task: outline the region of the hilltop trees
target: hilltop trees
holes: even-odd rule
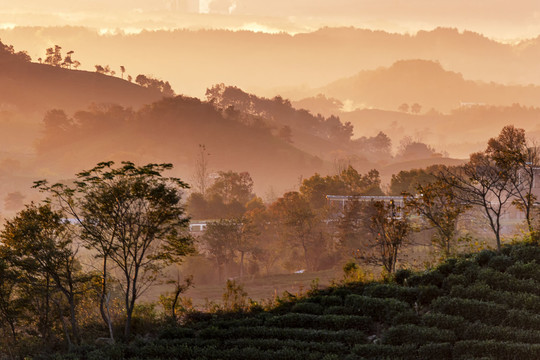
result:
[[[175,94],[171,86],[168,81],[164,81],[153,78],[145,75],[140,74],[135,78],[135,82],[141,86],[144,87],[157,90],[165,97],[174,97]]]

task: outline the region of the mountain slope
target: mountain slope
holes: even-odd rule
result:
[[[482,83],[464,79],[461,74],[444,70],[440,63],[424,60],[401,60],[388,67],[370,71],[363,71],[354,76],[335,81],[322,88],[318,89],[315,93],[322,93],[328,96],[337,98],[343,102],[347,100],[352,100],[358,105],[365,107],[392,110],[397,110],[400,105],[404,103],[410,105],[417,103],[425,110],[433,108],[439,111],[447,112],[464,105],[477,104],[507,106],[517,103],[527,106],[540,106],[540,86],[508,86],[492,83]]]
[[[144,88],[121,79],[92,72],[70,70],[43,64],[31,63],[11,54],[3,52],[0,56],[0,99],[3,107],[20,112],[29,113],[33,112],[40,113],[53,108],[59,108],[71,111],[84,108],[93,103],[115,103],[129,106],[138,107],[146,103],[160,99],[161,95],[158,91]]]

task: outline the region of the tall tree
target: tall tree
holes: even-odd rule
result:
[[[198,151],[196,159],[194,180],[197,191],[204,197],[205,197],[208,186],[209,178],[209,158],[210,154],[207,150],[205,144],[199,144]]]
[[[8,254],[12,265],[27,273],[38,272],[44,278],[50,278],[54,283],[56,287],[64,296],[69,305],[69,309],[72,335],[76,343],[80,343],[80,333],[77,319],[76,298],[80,293],[80,287],[85,278],[80,272],[79,264],[76,258],[78,249],[73,242],[73,232],[68,228],[68,224],[64,219],[61,212],[53,211],[49,205],[36,206],[32,204],[28,206],[13,219],[8,221],[0,235],[2,240],[1,253]]]
[[[366,205],[367,217],[367,227],[370,231],[372,235],[372,240],[368,250],[360,250],[357,254],[358,258],[367,262],[375,264],[382,265],[384,272],[391,274],[395,272],[398,259],[401,249],[405,245],[412,230],[410,221],[404,209],[392,201],[388,202],[380,201],[372,201]]]
[[[299,247],[303,253],[305,264],[308,270],[316,270],[318,267],[318,261],[325,248],[323,232],[321,228],[321,220],[311,208],[309,203],[299,192],[288,192],[270,206],[270,210],[281,225],[283,239],[288,246],[292,248]]]
[[[498,136],[489,140],[486,152],[491,156],[499,168],[509,175],[511,186],[516,197],[512,202],[518,209],[524,213],[527,227],[529,232],[534,239],[538,240],[538,235],[533,226],[533,211],[535,202],[538,198],[533,194],[534,180],[535,174],[540,165],[540,157],[538,151],[538,147],[528,142],[525,133],[524,129],[515,128],[512,124],[503,128]]]
[[[461,166],[449,169],[440,173],[439,176],[440,180],[453,187],[457,198],[465,204],[472,206],[478,206],[482,209],[495,236],[497,247],[500,252],[501,246],[501,219],[511,201],[514,196],[514,189],[512,185],[514,174],[505,172],[490,155],[485,152],[478,152],[471,155],[469,162]]]
[[[432,239],[432,243],[442,255],[442,258],[447,258],[455,253],[456,243],[457,224],[459,216],[465,212],[470,206],[464,203],[457,195],[454,188],[445,182],[437,181],[432,183],[428,183],[424,185],[418,185],[417,190],[418,196],[408,196],[406,202],[407,206],[413,211],[425,219],[431,228],[435,229],[435,234]]]
[[[240,237],[240,225],[237,219],[219,219],[221,220],[208,223],[206,230],[202,237],[201,248],[202,251],[209,255],[216,263],[219,281],[224,281],[224,274],[228,274],[228,268],[234,257],[234,252],[236,243]]]
[[[59,206],[80,225],[85,246],[96,251],[97,256],[102,260],[102,284],[100,309],[105,322],[110,325],[110,321],[103,308],[108,293],[107,278],[110,260],[120,270],[126,317],[124,332],[126,339],[130,336],[132,314],[138,298],[157,279],[158,271],[171,262],[180,260],[192,251],[192,240],[187,233],[188,218],[184,214],[184,209],[181,203],[181,191],[189,186],[177,178],[161,176],[163,172],[172,168],[172,164],[150,164],[143,166],[137,166],[130,162],[122,162],[122,166],[114,167],[114,162],[103,162],[91,169],[77,174],[78,179],[73,187],[63,184],[57,184],[50,186],[44,181],[37,182],[36,186],[50,193]]]

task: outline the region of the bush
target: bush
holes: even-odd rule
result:
[[[369,316],[378,321],[385,321],[390,322],[398,313],[410,311],[410,307],[407,303],[394,299],[385,299],[373,298],[365,296],[355,295],[349,295],[345,300],[345,306],[352,308],[352,309],[355,314]]]
[[[400,269],[396,271],[394,275],[394,279],[396,283],[403,286],[408,278],[413,274],[411,270],[409,269]]]
[[[487,266],[492,257],[496,255],[495,251],[489,250],[483,250],[481,251],[475,255],[474,259],[478,265],[483,266],[481,267]]]
[[[391,327],[384,334],[382,340],[384,344],[393,345],[397,345],[414,344],[421,345],[433,342],[452,342],[456,341],[456,336],[454,332],[450,330],[435,328],[437,327],[426,327],[409,324],[404,324]]]
[[[325,307],[335,306],[339,306],[343,305],[343,301],[342,297],[335,295],[330,295],[328,296],[324,296],[321,300],[321,305]]]
[[[418,287],[418,303],[422,305],[427,305],[431,304],[432,301],[442,295],[442,291],[441,289],[437,287],[432,285],[427,285],[429,286],[422,286]]]
[[[389,284],[378,284],[374,283],[366,286],[364,290],[364,295],[377,298],[394,298],[407,303],[412,304],[417,300],[418,292],[417,288],[411,288]]]
[[[472,358],[489,357],[501,360],[512,359],[529,360],[535,360],[540,358],[540,344],[525,344],[501,342],[492,340],[484,341],[468,340],[455,343],[454,348],[453,355],[455,359],[465,358],[469,359]]]
[[[498,325],[506,318],[507,310],[505,306],[493,303],[469,299],[453,298],[444,296],[446,297],[440,297],[433,301],[432,306],[433,310],[439,312],[450,315],[461,316],[470,322],[478,321],[489,324]]]
[[[308,302],[300,302],[296,304],[291,308],[291,312],[296,313],[310,314],[314,314],[318,315],[323,313],[324,309],[320,304]]]
[[[538,330],[540,331],[540,315],[534,314],[522,310],[510,309],[503,323],[504,325],[527,329]]]
[[[453,347],[452,343],[429,343],[431,344],[426,344],[422,346],[418,349],[418,357],[423,360],[444,360],[448,359],[449,360],[453,359],[452,355]]]
[[[488,340],[509,341],[523,343],[540,343],[540,331],[536,331],[517,329],[513,327],[498,326],[494,326],[477,323],[473,323],[468,325],[463,333],[463,339]]]
[[[366,344],[364,345],[358,345],[354,346],[353,351],[354,354],[367,359],[392,359],[411,360],[416,359],[416,345],[411,345],[397,346],[382,344]]]
[[[336,315],[322,315],[320,316],[308,314],[295,314],[293,313],[267,319],[265,326],[275,327],[304,328],[333,330],[354,329],[365,331],[371,330],[373,324],[373,320],[366,316]]]
[[[427,313],[422,316],[421,321],[422,324],[429,327],[436,327],[441,329],[445,329],[452,330],[456,333],[461,332],[464,328],[466,321],[463,317],[450,315],[439,313]]]
[[[532,279],[540,282],[540,265],[534,260],[528,263],[518,262],[514,263],[513,265],[507,268],[506,272],[519,279]]]
[[[443,287],[446,291],[450,290],[455,286],[460,285],[465,286],[469,284],[470,284],[469,278],[468,280],[466,276],[459,274],[450,274],[443,282]]]
[[[514,262],[513,259],[508,256],[502,255],[496,255],[498,256],[494,256],[489,260],[488,265],[489,267],[494,269],[495,270],[502,272],[506,271],[507,268],[513,265]]]

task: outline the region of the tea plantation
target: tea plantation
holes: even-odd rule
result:
[[[504,247],[500,253],[487,250],[465,257],[447,260],[436,268],[422,273],[400,270],[393,279],[384,283],[354,283],[311,292],[308,297],[284,302],[269,310],[254,310],[247,313],[193,314],[184,325],[164,327],[155,337],[140,337],[129,343],[97,347],[93,345],[80,346],[71,353],[55,356],[64,359],[210,359],[250,360],[383,359],[540,359],[540,247],[533,244],[518,244]]]

